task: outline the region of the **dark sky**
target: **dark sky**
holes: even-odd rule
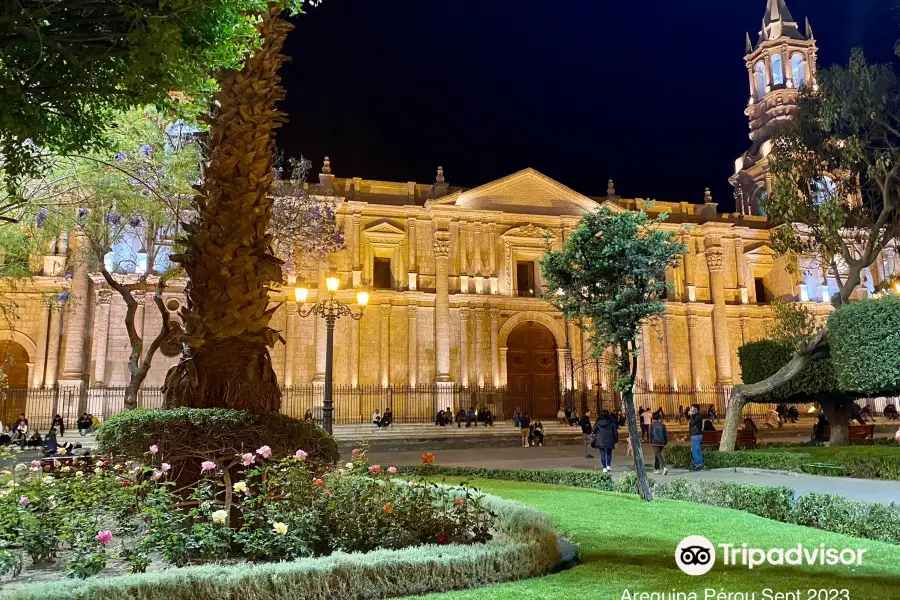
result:
[[[278,142],[288,155],[310,157],[317,173],[324,155],[329,154],[336,176],[432,183],[437,165],[443,165],[449,184],[473,187],[530,166],[584,194],[605,195],[607,178],[614,178],[619,195],[677,201],[701,202],[705,185],[711,187],[721,211],[734,209],[728,180],[735,159],[748,147],[748,124],[743,112],[750,94],[743,59],[745,30],[755,41],[767,3],[763,0],[362,0],[329,0],[298,19],[286,46],[292,60],[283,70],[290,121],[281,131]],[[808,15],[819,44],[819,66],[847,61],[851,47],[862,45],[871,61],[891,61],[893,42],[900,37],[900,0],[787,0],[798,22]]]

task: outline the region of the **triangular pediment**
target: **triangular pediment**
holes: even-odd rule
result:
[[[520,214],[563,215],[579,216],[598,207],[596,202],[533,169],[529,168],[473,189],[456,193],[433,202],[434,204],[451,205],[466,209],[500,211]]]
[[[364,234],[391,235],[397,235],[404,236],[406,231],[386,220],[379,220],[367,226],[364,230]]]

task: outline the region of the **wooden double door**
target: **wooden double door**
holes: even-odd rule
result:
[[[550,330],[536,322],[526,322],[517,326],[510,334],[507,341],[507,400],[506,413],[511,416],[518,407],[533,418],[548,419],[554,418],[559,407],[559,374],[555,339]]]

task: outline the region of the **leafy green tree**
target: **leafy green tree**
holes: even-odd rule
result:
[[[855,302],[842,307],[831,314],[828,321],[831,358],[837,378],[842,388],[858,395],[873,396],[892,396],[900,393],[900,295],[890,294],[877,299]]]
[[[636,419],[633,390],[636,377],[642,326],[665,311],[665,298],[668,287],[665,276],[666,268],[676,266],[685,250],[685,245],[677,241],[677,232],[664,230],[660,225],[666,215],[653,220],[644,212],[629,211],[618,213],[605,207],[584,216],[579,225],[566,240],[561,251],[549,251],[541,263],[542,273],[549,290],[556,290],[547,299],[569,320],[584,323],[583,328],[592,334],[590,338],[593,355],[599,358],[610,347],[620,350],[615,359],[617,390],[622,393],[640,494],[644,500],[652,500],[652,492],[649,486]]]
[[[855,49],[848,65],[818,71],[819,90],[801,90],[796,117],[784,124],[774,139],[774,150],[770,158],[774,189],[762,205],[775,226],[771,236],[773,249],[782,254],[817,258],[837,283],[838,291],[831,299],[836,309],[848,303],[862,281],[862,272],[873,263],[886,245],[897,239],[900,227],[900,84],[890,65],[868,65],[861,51]],[[792,358],[773,375],[757,383],[735,386],[720,447],[724,451],[733,450],[741,420],[741,410],[747,402],[770,393],[800,374],[809,362],[828,353],[827,326],[797,344]],[[846,427],[832,430],[832,440],[841,444]]]
[[[0,18],[0,153],[11,189],[25,176],[43,175],[52,154],[81,154],[109,144],[110,125],[119,113],[131,108],[149,105],[180,111],[186,98],[204,108],[217,89],[213,73],[240,67],[247,54],[260,45],[256,24],[269,5],[262,0],[191,0],[119,2],[96,2],[85,0],[21,0],[4,4]]]

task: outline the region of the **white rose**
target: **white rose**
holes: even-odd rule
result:
[[[221,525],[225,523],[227,518],[227,511],[223,510],[217,510],[212,513],[212,521],[217,524]]]

